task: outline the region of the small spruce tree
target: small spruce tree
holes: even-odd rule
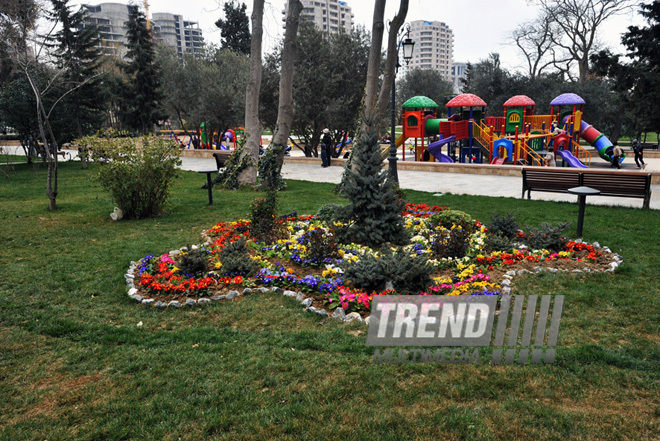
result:
[[[346,170],[344,177],[343,196],[352,202],[341,210],[340,219],[349,226],[342,231],[338,232],[341,241],[349,241],[373,247],[379,247],[386,243],[403,245],[409,242],[409,236],[406,230],[402,213],[405,203],[398,198],[394,186],[387,178],[387,172],[382,169],[382,159],[377,134],[372,125],[368,125],[366,130],[357,143],[352,162],[352,167]]]

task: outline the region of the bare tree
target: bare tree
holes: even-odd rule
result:
[[[379,79],[380,67],[382,56],[382,42],[385,28],[384,21],[384,16],[386,0],[375,0],[374,14],[373,17],[371,46],[369,57],[365,90],[364,111],[364,115],[372,115],[377,105],[378,99],[377,95]],[[365,120],[363,120],[362,126],[359,132],[363,133],[366,129]]]
[[[388,41],[387,56],[385,64],[385,70],[378,100],[378,122],[380,123],[385,117],[390,104],[391,91],[392,85],[396,71],[396,66],[398,58],[398,49],[397,42],[399,31],[405,21],[408,12],[409,0],[401,0],[399,10],[391,22],[389,32]],[[392,139],[394,139],[394,134],[392,134]]]
[[[303,7],[301,0],[289,0],[288,7],[285,32],[283,45],[279,89],[279,94],[278,115],[276,127],[272,140],[272,146],[276,148],[280,148],[278,163],[279,163],[278,170],[280,169],[283,162],[285,147],[291,131],[295,110],[293,96],[293,86],[295,57],[297,45],[297,35],[299,24],[299,17]]]
[[[246,91],[245,116],[245,130],[247,139],[244,154],[252,156],[252,164],[239,175],[239,181],[241,184],[256,185],[257,175],[257,170],[255,165],[259,159],[260,137],[263,129],[259,116],[259,97],[261,88],[262,72],[262,36],[263,32],[262,25],[263,20],[264,0],[254,0],[251,17],[252,31],[250,53],[250,73]]]
[[[527,65],[527,72],[529,77],[533,80],[542,74],[545,69],[551,66],[555,63],[557,54],[554,51],[552,38],[553,28],[551,21],[538,18],[532,21],[523,23],[514,30],[511,35],[511,39],[519,49],[523,56]]]
[[[35,2],[29,2],[29,7],[19,8],[20,13],[14,15],[3,12],[0,16],[0,25],[10,37],[8,43],[16,65],[24,75],[32,90],[35,100],[35,110],[37,118],[38,137],[43,144],[44,158],[47,162],[48,167],[47,180],[47,192],[50,210],[57,210],[56,200],[58,193],[58,156],[57,141],[51,126],[50,118],[56,106],[68,95],[90,81],[93,77],[81,78],[76,82],[63,85],[61,80],[68,67],[66,63],[56,63],[49,59],[48,46],[54,32],[58,25],[57,21],[48,22],[44,32],[39,32],[35,27],[45,10],[45,5]],[[58,88],[58,96],[51,97],[47,107],[43,99],[49,94],[53,93]]]
[[[567,55],[555,60],[555,67],[569,75],[569,78],[574,79],[571,70],[573,62],[577,65],[578,72],[577,81],[582,84],[587,79],[589,72],[589,56],[599,48],[597,33],[603,23],[611,17],[629,10],[637,2],[633,0],[534,0],[541,8],[541,18],[548,21],[552,27],[556,27],[557,33],[551,33],[552,42],[562,50]]]

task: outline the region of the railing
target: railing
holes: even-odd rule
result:
[[[504,130],[505,122],[505,118],[503,117],[486,117],[485,120],[485,126],[492,127],[494,131],[502,133]]]
[[[584,164],[590,168],[591,156],[590,151],[588,151],[578,143],[573,140],[571,140],[573,148],[575,152],[574,156]]]
[[[520,151],[523,153],[525,162],[527,164],[531,156],[532,165],[544,166],[544,159],[539,154],[532,150],[525,139],[520,139],[519,141]]]
[[[530,130],[541,130],[550,131],[553,119],[550,115],[539,115],[535,116],[526,116],[524,119],[524,125],[530,125]]]
[[[475,122],[473,125],[473,136],[477,142],[489,151],[489,162],[492,158],[493,154],[493,145],[495,138],[494,134],[490,128],[484,125],[484,123],[478,124]]]

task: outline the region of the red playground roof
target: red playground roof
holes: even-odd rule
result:
[[[503,107],[520,107],[535,106],[535,102],[532,99],[525,95],[517,95],[512,97],[504,103]]]
[[[483,107],[487,106],[486,102],[477,96],[473,94],[468,94],[459,95],[450,100],[446,105],[446,107]]]

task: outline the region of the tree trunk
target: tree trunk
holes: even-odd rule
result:
[[[377,97],[379,75],[381,58],[382,42],[384,31],[384,16],[386,0],[375,0],[372,30],[372,38],[368,64],[366,85],[365,88],[364,111],[365,115],[373,116],[373,112],[377,104],[378,96]],[[364,118],[359,132],[363,134],[366,130],[366,122]]]
[[[272,139],[272,146],[281,149],[278,161],[278,170],[280,170],[283,163],[284,153],[284,149],[290,134],[295,111],[293,97],[293,89],[294,67],[297,44],[297,36],[299,21],[299,16],[303,8],[301,0],[290,0],[288,7],[285,34],[282,55],[280,83],[279,84],[279,96],[278,115],[276,129]]]
[[[253,163],[239,175],[238,179],[241,184],[252,185],[256,185],[257,179],[257,165],[259,157],[260,139],[263,128],[259,118],[259,99],[262,77],[262,24],[263,18],[264,0],[254,0],[251,18],[252,30],[250,56],[250,73],[246,91],[245,116],[245,131],[246,141],[244,155],[250,155]]]
[[[392,85],[396,72],[396,66],[398,55],[397,39],[400,28],[404,23],[408,12],[409,0],[401,0],[399,10],[390,25],[388,40],[387,57],[385,65],[385,70],[378,100],[378,113],[379,117],[377,121],[379,128],[386,116],[386,112],[390,106],[390,102]],[[395,139],[394,134],[391,134],[391,139]],[[379,130],[380,135],[384,130]]]

